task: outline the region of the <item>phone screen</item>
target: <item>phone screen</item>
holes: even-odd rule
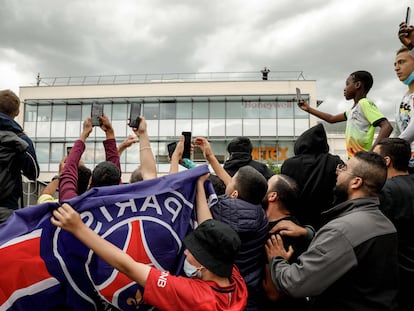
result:
[[[182,132],[182,136],[183,134],[185,138],[184,145],[184,149],[182,157],[183,159],[186,158],[190,159],[191,155],[191,132]]]
[[[406,17],[405,21],[408,26],[410,23],[411,11],[410,7],[408,7],[407,6]]]
[[[99,118],[99,117],[103,115],[103,104],[101,103],[94,102],[93,104],[92,102],[91,116],[92,126],[100,126],[101,124]]]
[[[174,153],[177,143],[175,142],[171,142],[173,143],[169,143],[167,146],[168,152],[169,157],[171,158],[173,153]]]
[[[296,88],[296,92],[297,102],[299,103],[301,100],[301,92],[299,88]]]
[[[130,116],[129,126],[133,128],[137,128],[139,127],[141,111],[141,104],[139,103],[131,103]]]

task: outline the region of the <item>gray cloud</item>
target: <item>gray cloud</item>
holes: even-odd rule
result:
[[[343,99],[343,88],[346,77],[354,70],[365,69],[373,74],[375,82],[370,95],[388,117],[393,119],[393,105],[400,100],[405,88],[397,79],[393,71],[394,54],[400,44],[396,35],[399,22],[403,19],[408,0],[398,4],[385,0],[348,1],[332,0],[319,0],[294,2],[285,0],[275,1],[219,0],[193,1],[189,0],[171,1],[164,0],[122,1],[98,0],[88,1],[76,0],[68,1],[56,0],[22,1],[4,0],[0,12],[0,68],[9,72],[9,76],[18,79],[18,85],[33,83],[38,71],[43,76],[64,76],[216,71],[220,72],[259,71],[264,66],[269,66],[273,73],[278,70],[303,70],[305,78],[317,80],[318,97],[325,100],[320,109],[336,114],[350,105]],[[1,77],[0,83],[7,88],[7,78]]]

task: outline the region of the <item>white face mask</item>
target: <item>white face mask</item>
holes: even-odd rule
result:
[[[196,278],[201,279],[202,275],[201,268],[202,270],[202,266],[198,267],[198,268],[194,266],[188,262],[187,258],[185,258],[183,269],[186,276],[192,278]]]

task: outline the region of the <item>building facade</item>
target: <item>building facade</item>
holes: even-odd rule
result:
[[[167,144],[178,140],[182,131],[191,131],[193,137],[202,136],[208,138],[215,153],[221,162],[227,158],[226,146],[231,139],[238,136],[249,136],[254,146],[253,159],[266,162],[271,161],[278,165],[293,154],[294,141],[304,131],[317,123],[315,118],[297,107],[296,88],[300,88],[304,99],[309,100],[312,106],[316,106],[316,80],[276,80],[249,80],[205,81],[155,80],[140,82],[116,83],[80,83],[61,85],[54,84],[48,85],[24,86],[20,88],[21,112],[19,122],[34,142],[41,170],[40,180],[47,181],[58,171],[59,162],[81,133],[83,120],[90,115],[92,102],[98,102],[104,104],[104,112],[112,122],[119,145],[132,131],[127,125],[131,103],[141,103],[142,113],[146,117],[152,149],[156,158],[157,168],[160,175],[167,173],[169,169]],[[86,149],[82,159],[91,169],[105,158],[102,142],[105,138],[105,134],[100,128],[95,128],[86,142]],[[138,145],[133,145],[121,155],[121,166],[124,180],[128,180],[130,174],[140,163]],[[196,149],[192,159],[197,163],[204,163],[202,156]]]

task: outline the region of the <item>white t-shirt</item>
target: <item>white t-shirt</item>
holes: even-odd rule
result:
[[[396,105],[395,118],[397,129],[399,133],[398,137],[405,140],[409,142],[411,146],[412,156],[410,160],[410,167],[414,167],[414,93],[409,94],[407,93],[402,99],[400,104]]]

